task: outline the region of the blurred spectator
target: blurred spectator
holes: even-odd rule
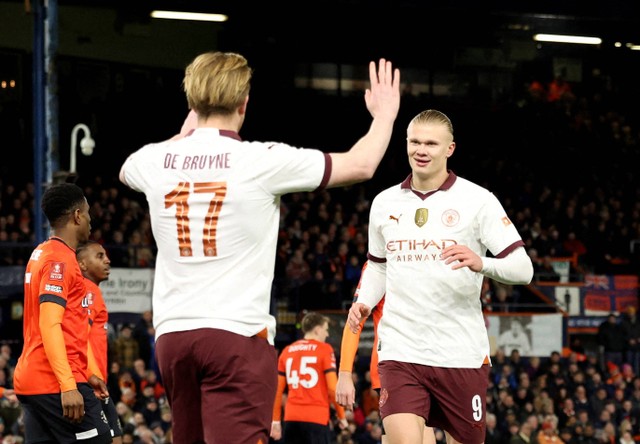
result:
[[[135,325],[132,334],[133,338],[138,342],[138,355],[144,362],[147,368],[155,368],[155,330],[153,324],[153,318],[152,311],[146,310],[141,315],[138,321]]]
[[[312,311],[326,309],[330,307],[333,308],[328,300],[327,282],[325,281],[323,271],[318,269],[314,273],[312,278],[305,281],[299,288],[299,297],[297,298],[298,304],[296,307],[296,311],[308,310]]]
[[[566,239],[563,243],[563,247],[566,252],[571,255],[576,254],[574,255],[580,256],[586,254],[587,250],[585,244],[581,240],[577,238],[575,231],[570,231],[567,235]]]
[[[509,444],[537,444],[537,416],[533,414],[533,417],[529,416],[526,420],[521,423],[517,433],[510,437]],[[529,418],[533,418],[533,420],[529,420]]]
[[[133,411],[129,405],[125,402],[119,401],[116,405],[116,410],[120,419],[122,425],[131,424],[133,417]]]
[[[119,387],[121,395],[120,401],[121,401],[131,408],[133,408],[136,404],[137,398],[137,394],[136,385],[133,377],[131,371],[124,369],[121,373],[119,379]]]
[[[146,377],[141,381],[140,386],[143,391],[149,387],[151,388],[154,397],[159,400],[165,393],[165,391],[162,385],[157,378],[157,373],[151,369],[146,371]]]
[[[622,366],[623,358],[623,353],[625,349],[624,337],[624,332],[618,321],[617,315],[614,313],[610,313],[604,321],[599,326],[597,334],[597,340],[600,348],[601,358],[603,361],[603,368],[607,363],[611,363],[618,367]]]
[[[140,358],[134,360],[131,374],[134,381],[137,393],[140,394],[142,393],[142,386],[141,388],[142,382],[146,379],[147,373],[147,369],[145,361]]]
[[[495,414],[487,412],[486,417],[486,427],[485,444],[500,444],[504,442],[504,438],[502,433],[497,427],[497,419]]]
[[[626,430],[624,431],[623,431],[618,441],[619,444],[634,444],[638,441],[635,441],[632,434],[630,430]]]
[[[114,230],[111,236],[111,240],[105,249],[107,249],[113,267],[128,267],[130,263],[129,252],[129,246],[124,243],[124,236],[121,230]]]
[[[132,337],[132,329],[130,325],[124,324],[120,330],[120,334],[114,342],[113,345],[117,361],[119,362],[122,368],[132,370],[134,367],[134,361],[139,358],[139,346],[137,341]]]
[[[121,399],[122,395],[120,388],[120,363],[116,360],[112,360],[109,367],[109,372],[106,382],[109,393],[111,398],[115,400],[116,404]]]
[[[573,94],[571,85],[567,82],[561,74],[557,74],[554,78],[548,85],[547,96],[547,100],[550,102],[556,102],[562,100],[571,100],[575,99]]]
[[[545,282],[560,282],[560,276],[553,266],[552,258],[548,255],[546,255],[538,262],[537,266],[534,262],[534,274],[535,280]]]
[[[556,425],[552,418],[546,418],[542,424],[541,429],[538,433],[537,438],[539,444],[562,444],[563,442],[558,435]]]
[[[129,246],[128,250],[129,262],[129,266],[136,268],[149,268],[154,266],[155,258],[149,243],[144,239],[140,230],[134,230],[129,237]]]
[[[565,428],[560,429],[559,436],[560,440],[565,444],[576,444],[580,441],[574,438],[574,432],[572,428],[568,427],[563,427]]]
[[[303,249],[299,248],[296,249],[286,265],[286,275],[291,286],[295,288],[300,286],[309,280],[311,275],[309,265],[304,257]]]
[[[640,366],[640,322],[637,316],[635,306],[628,306],[621,319],[621,325],[625,346],[625,359],[632,367],[633,371],[636,375],[639,374]]]

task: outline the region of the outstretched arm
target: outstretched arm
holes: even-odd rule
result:
[[[369,131],[348,151],[343,153],[331,153],[332,163],[332,172],[328,183],[328,187],[342,186],[370,179],[375,172],[386,151],[391,138],[394,122],[398,114],[400,101],[400,70],[393,68],[392,63],[381,58],[376,68],[376,62],[370,62],[369,68],[370,82],[370,89],[366,89],[365,96],[366,106],[373,118]]]

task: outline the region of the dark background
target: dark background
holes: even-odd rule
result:
[[[592,82],[612,81],[631,104],[638,93],[637,79],[640,51],[630,51],[625,45],[640,42],[640,19],[635,2],[525,1],[463,2],[333,0],[308,2],[170,1],[58,1],[58,46],[50,85],[58,101],[58,133],[51,145],[63,171],[68,165],[71,128],[80,121],[89,125],[97,145],[92,157],[77,156],[80,175],[115,177],[125,156],[143,144],[168,138],[177,132],[187,111],[181,85],[183,69],[197,54],[209,50],[238,51],[247,57],[255,73],[248,117],[241,134],[245,139],[276,140],[328,150],[347,150],[370,124],[360,88],[323,91],[307,87],[310,78],[322,78],[367,80],[367,61],[386,56],[402,69],[404,83],[426,85],[427,91],[406,95],[388,159],[376,177],[387,184],[399,181],[407,172],[401,140],[409,118],[422,109],[439,106],[453,118],[459,147],[492,139],[492,147],[502,144],[512,157],[529,155],[509,148],[501,134],[509,137],[508,112],[488,115],[487,110],[507,109],[521,99],[525,84],[533,79],[548,83],[557,73],[565,73],[578,89]],[[0,80],[17,79],[17,87],[0,90],[0,146],[3,158],[0,167],[1,176],[27,182],[32,176],[33,119],[32,90],[34,2],[0,1]],[[152,20],[147,15],[154,8],[228,13],[229,21],[221,24]],[[531,37],[538,32],[573,33],[602,37],[602,45],[537,44]],[[473,178],[473,169],[457,158],[452,165]],[[629,118],[638,113],[629,105]]]

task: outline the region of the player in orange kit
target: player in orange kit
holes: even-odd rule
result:
[[[108,344],[107,331],[108,313],[99,283],[108,279],[110,272],[110,261],[104,248],[97,241],[89,241],[79,245],[76,251],[77,260],[85,280],[85,284],[87,291],[86,297],[89,309],[90,327],[89,339],[92,351],[103,380],[107,378]],[[108,397],[102,400],[102,408],[108,420],[114,444],[122,444],[122,430],[113,400]]]
[[[108,397],[108,392],[104,383],[96,375],[100,373],[89,349],[88,338],[88,316],[84,280],[75,256],[75,249],[79,243],[89,240],[90,228],[89,206],[81,189],[74,184],[63,183],[48,188],[43,194],[41,207],[51,225],[51,237],[34,249],[26,266],[24,290],[24,323],[23,328],[24,346],[14,372],[14,388],[24,412],[26,443],[39,442],[73,442],[80,440],[88,444],[110,443],[112,437],[97,396]]]
[[[344,409],[334,402],[337,379],[335,354],[331,345],[325,342],[329,334],[329,319],[319,313],[311,312],[305,315],[301,322],[301,328],[305,337],[285,347],[278,360],[278,388],[274,405],[271,437],[277,441],[283,436],[286,443],[299,443],[330,444],[329,420],[330,416],[330,402],[334,404],[341,429],[347,426]],[[284,434],[281,426],[282,397],[286,387],[288,391],[284,417]]]

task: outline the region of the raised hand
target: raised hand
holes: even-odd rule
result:
[[[365,91],[365,100],[367,108],[374,118],[381,118],[395,120],[399,110],[400,100],[400,71],[396,68],[394,69],[391,62],[381,58],[376,69],[376,62],[370,62],[369,66],[370,88]]]

